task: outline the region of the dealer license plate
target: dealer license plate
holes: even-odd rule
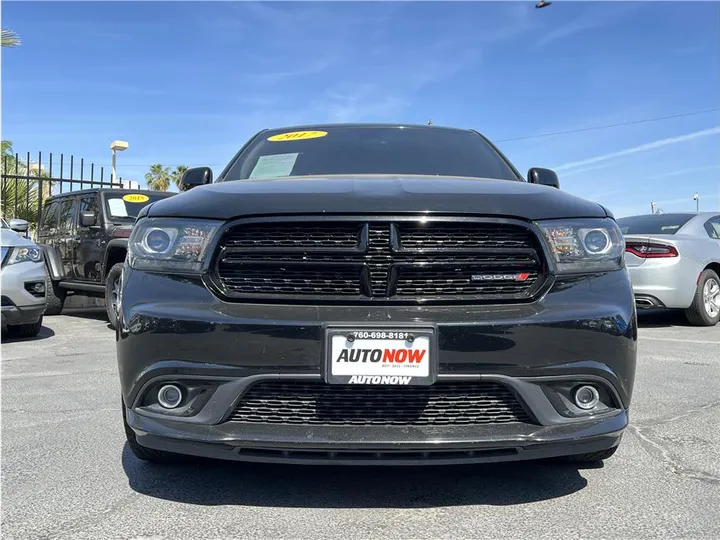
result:
[[[326,351],[326,381],[333,384],[387,385],[429,385],[435,381],[436,372],[435,365],[434,332],[430,329],[373,329],[363,330],[332,328],[327,330]]]

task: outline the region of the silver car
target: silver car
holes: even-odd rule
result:
[[[617,219],[626,242],[625,260],[629,270],[638,308],[671,308],[683,309],[688,320],[692,325],[715,326],[720,319],[720,214],[716,212],[698,213],[668,213],[641,215]]]
[[[43,315],[46,308],[46,279],[47,275],[42,251],[35,243],[18,233],[27,231],[28,225],[26,220],[12,219],[9,224],[2,218],[0,242],[1,258],[0,282],[2,301],[2,326],[9,336],[27,338],[36,336],[42,327]]]

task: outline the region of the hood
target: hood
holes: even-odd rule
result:
[[[0,234],[0,245],[3,247],[32,246],[36,245],[35,243],[12,230],[3,228]]]
[[[222,182],[198,187],[170,198],[155,202],[149,210],[148,216],[229,219],[257,215],[326,214],[404,214],[408,213],[485,215],[515,217],[533,220],[578,217],[606,217],[606,211],[599,205],[550,187],[517,181],[484,179],[411,176],[343,176],[309,177]]]

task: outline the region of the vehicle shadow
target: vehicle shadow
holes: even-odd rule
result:
[[[682,310],[652,309],[654,310],[638,310],[638,328],[658,328],[681,327],[688,327],[692,326],[686,319]]]
[[[155,465],[138,460],[125,444],[122,455],[122,464],[131,488],[138,493],[165,500],[206,506],[232,505],[293,508],[420,508],[474,505],[506,506],[559,498],[580,491],[588,485],[581,475],[579,466],[551,461],[479,465],[412,467],[352,467],[256,464],[193,458],[186,463],[171,465]]]
[[[107,321],[107,313],[105,308],[89,307],[79,307],[77,308],[63,309],[60,316],[64,316],[76,318],[91,319],[101,321]]]
[[[7,331],[5,327],[3,327],[2,332],[2,343],[25,342],[30,342],[39,341],[53,337],[55,333],[52,329],[45,326],[42,326],[39,333],[35,336],[30,338],[18,338],[9,336]]]

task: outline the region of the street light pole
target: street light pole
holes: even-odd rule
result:
[[[124,151],[130,147],[127,141],[114,140],[110,145],[110,149],[112,150],[112,166],[111,183],[118,183],[117,177],[116,162],[116,155],[118,151]]]
[[[693,198],[696,203],[696,212],[699,212],[699,193],[696,193]]]

